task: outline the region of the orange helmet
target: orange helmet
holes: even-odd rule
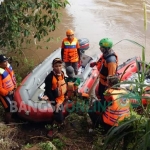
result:
[[[73,35],[74,34],[73,30],[70,29],[66,31],[66,35]]]

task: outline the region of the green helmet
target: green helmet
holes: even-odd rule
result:
[[[112,39],[108,38],[104,38],[100,40],[99,45],[101,47],[110,49],[111,47],[112,49],[113,43]]]

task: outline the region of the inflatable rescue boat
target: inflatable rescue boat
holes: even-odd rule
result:
[[[53,110],[51,105],[49,101],[46,101],[38,99],[39,95],[44,92],[44,81],[46,77],[52,70],[51,64],[52,64],[53,59],[57,57],[61,58],[61,50],[60,48],[56,50],[40,64],[32,70],[32,72],[22,81],[21,86],[18,87],[14,95],[14,99],[16,103],[17,107],[17,111],[18,115],[25,119],[30,120],[36,122],[47,121],[51,121],[53,117]],[[99,73],[96,67],[94,68],[90,68],[89,66],[92,61],[97,61],[97,56],[95,56],[91,57],[83,53],[84,51],[88,49],[89,45],[89,41],[86,39],[80,39],[79,42],[82,51],[81,58],[81,62],[79,66],[79,72],[77,76],[78,77],[80,78],[81,82],[80,86],[79,87],[79,92],[84,92],[89,93],[97,78]],[[74,103],[69,101],[64,104],[64,106],[63,113],[65,117],[68,113],[68,111],[67,110],[71,108],[73,104]]]
[[[117,73],[121,79],[122,81],[126,80],[133,75],[133,74],[138,72],[138,68],[140,71],[141,66],[140,68],[140,64],[139,61],[140,63],[140,58],[138,57],[135,57],[131,58],[124,62],[120,65],[119,65],[117,69]]]

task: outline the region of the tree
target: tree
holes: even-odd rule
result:
[[[55,30],[56,28],[57,23],[60,22],[60,15],[59,11],[61,8],[65,8],[67,4],[69,4],[70,3],[66,0],[5,0],[1,3],[0,8],[0,48],[8,48],[12,50],[20,48],[24,42],[29,43],[30,43],[31,39],[41,41],[43,37],[47,36],[48,37],[47,42],[51,40],[51,37],[49,33]]]

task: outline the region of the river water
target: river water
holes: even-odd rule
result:
[[[72,28],[75,32],[75,37],[80,38],[88,38],[90,42],[90,47],[86,53],[91,56],[95,54],[98,56],[101,54],[99,48],[98,44],[100,39],[107,37],[112,38],[114,44],[121,40],[126,39],[132,40],[146,47],[146,60],[150,62],[150,25],[150,0],[147,1],[147,31],[144,30],[144,19],[143,0],[69,0],[70,3],[65,10],[62,10],[62,18],[61,22],[58,26],[56,31],[52,33],[55,39],[54,41],[48,44],[49,50],[47,50],[43,47],[43,49],[34,50],[34,46],[33,45],[34,54],[34,58],[37,56],[40,62],[47,57],[53,50],[58,48],[61,44],[62,39],[65,37],[65,33],[67,29]],[[142,54],[141,47],[138,46],[125,40],[113,46],[114,51],[118,54],[119,58],[119,64],[128,59],[135,56],[141,56]],[[44,46],[48,45],[42,42],[40,44]],[[57,36],[58,38],[56,42]]]

